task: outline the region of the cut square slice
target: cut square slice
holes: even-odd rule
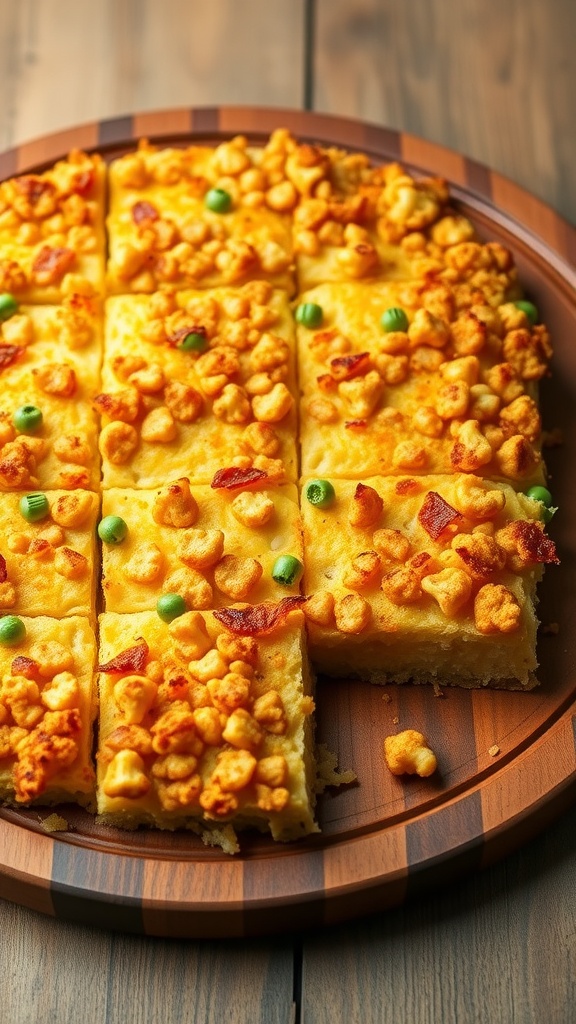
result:
[[[274,482],[296,479],[296,385],[293,323],[286,295],[264,282],[253,282],[236,291],[220,289],[207,293],[190,292],[118,297],[108,300],[103,386],[104,392],[95,399],[104,424],[100,444],[103,460],[104,487],[155,487],[165,483],[167,461],[172,472],[198,482],[210,482],[218,469],[231,465],[265,470]]]
[[[0,557],[0,608],[13,614],[30,616],[47,615],[57,618],[76,614],[93,619],[96,588],[95,555],[95,531],[99,502],[98,495],[88,491],[46,491],[30,495],[5,494],[0,503],[0,535],[2,539],[2,553]],[[35,521],[28,521],[29,514],[42,516]]]
[[[155,609],[161,594],[178,594],[186,603],[187,609],[215,609],[238,601],[254,603],[281,599],[285,594],[298,594],[303,561],[301,527],[295,485],[259,490],[216,491],[207,486],[191,486],[185,477],[154,491],[136,491],[113,489],[103,492],[103,517],[119,516],[127,525],[127,534],[121,543],[103,543],[103,588],[107,611],[132,612]]]
[[[506,480],[520,489],[544,480],[544,467],[540,450],[541,422],[536,400],[538,379],[546,373],[552,347],[544,325],[531,326],[524,311],[511,302],[495,308],[484,304],[458,310],[452,288],[398,283],[321,285],[301,296],[299,309],[320,310],[317,327],[298,326],[299,375],[302,394],[301,419],[302,475],[339,476],[360,479],[376,474],[473,472],[488,478]]]
[[[272,175],[263,162],[263,151],[248,148],[245,138],[236,138],[215,148],[194,146],[183,149],[159,149],[143,141],[137,151],[113,161],[110,167],[110,210],[107,222],[110,244],[108,287],[112,293],[152,291],[164,286],[211,288],[220,285],[237,285],[253,279],[264,279],[293,292],[293,271],[290,212],[297,198],[293,188]]]
[[[0,688],[0,799],[7,803],[20,805],[77,803],[92,808],[94,800],[94,771],[92,763],[92,727],[97,707],[94,680],[96,648],[94,634],[87,619],[74,616],[58,620],[43,616],[20,619],[24,629],[24,638],[10,646],[0,646],[0,672],[2,680]]]
[[[270,832],[276,840],[292,840],[318,830],[314,820],[311,677],[307,668],[302,613],[288,610],[301,599],[288,597],[284,606],[267,606],[258,617],[253,607],[237,612],[234,633],[218,620],[219,613],[188,612],[167,625],[154,612],[131,615],[104,614],[100,620],[100,724],[98,766],[98,809],[103,821],[128,829],[143,824],[168,829],[187,827],[203,834],[209,842],[221,842],[230,853],[238,848],[233,830],[251,827]]]
[[[329,507],[314,506],[306,498],[306,482],[302,500],[305,558],[304,592],[311,597],[304,607],[308,622],[311,658],[316,668],[330,675],[358,676],[379,683],[407,681],[523,689],[535,687],[536,641],[535,589],[545,562],[557,562],[555,550],[540,521],[543,506],[503,484],[489,483],[469,474],[423,478],[374,478],[362,483],[334,480],[335,498]]]
[[[105,169],[101,156],[74,151],[43,173],[22,175],[0,183],[0,291],[11,293],[21,301],[48,303],[59,302],[66,292],[71,276],[90,283],[102,293],[104,274],[104,203]]]

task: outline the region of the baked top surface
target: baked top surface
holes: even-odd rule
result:
[[[333,304],[335,323],[358,334],[362,351],[375,345],[363,337],[374,333],[369,292],[377,278],[389,278],[382,291],[413,316],[432,276],[437,283],[429,305],[448,322],[481,300],[492,310],[516,292],[515,272],[500,249],[472,242],[467,221],[453,217],[444,185],[436,180],[416,181],[396,166],[383,173],[370,171],[365,159],[333,151],[318,155],[314,147],[298,147],[282,132],[261,153],[247,153],[243,142],[190,154],[147,147],[112,166],[108,227],[110,246],[107,290],[151,293],[108,298],[101,388],[94,402],[101,419],[99,446],[103,462],[104,505],[114,515],[113,488],[123,487],[125,508],[136,509],[139,501],[128,488],[146,491],[165,485],[169,465],[171,479],[183,477],[210,483],[218,471],[247,473],[248,495],[286,479],[297,480],[295,343],[289,303],[293,296],[292,266],[295,262],[301,291],[316,283],[309,262],[311,246],[319,280],[332,280],[338,267],[345,282],[365,277],[369,286],[345,285],[349,306]],[[373,463],[361,464],[368,446],[317,431],[328,471],[361,476],[373,472]],[[126,599],[131,609],[140,607],[142,581],[132,580],[120,598],[113,572],[125,580],[130,546],[110,557],[113,601]],[[403,399],[410,409],[437,398],[438,380],[421,372],[418,385],[404,390]],[[190,236],[184,243],[214,257],[207,273],[182,269],[192,254],[169,251],[180,244],[183,223]],[[221,188],[226,185],[235,204],[232,214],[206,211],[204,197],[208,186]],[[207,351],[191,357],[172,342],[191,326],[208,338]],[[53,485],[99,487],[93,476],[98,463]],[[181,283],[205,290],[215,283],[235,286],[234,295],[177,293]],[[263,173],[265,188],[243,190],[240,166]],[[89,435],[88,411],[82,404],[94,381],[88,371],[76,405],[87,414],[79,428]],[[39,445],[30,455],[30,481],[44,488],[52,477],[32,474],[32,458],[41,464]],[[300,386],[306,391],[310,366],[301,340]],[[343,382],[357,388],[362,393],[366,374],[353,369]],[[188,390],[186,416],[182,420],[182,385],[201,397],[200,416]],[[259,253],[255,262],[243,263],[240,235]],[[413,348],[435,353],[439,348],[427,334]],[[303,294],[300,299],[332,301],[328,285],[323,292]],[[274,360],[261,344],[262,333],[274,336]],[[389,429],[375,436],[380,449],[389,443]],[[64,276],[59,290],[67,295],[74,282]],[[234,526],[238,547],[253,550]],[[36,388],[25,401],[38,405],[42,397]],[[306,407],[303,403],[303,449],[306,458]],[[45,421],[66,423],[59,409]],[[232,366],[217,364],[223,348]],[[396,470],[425,470],[402,462]],[[266,282],[242,283],[261,273]],[[245,199],[254,191],[263,193],[264,199]],[[249,474],[254,471],[265,478],[254,483]],[[171,566],[172,550],[160,554]],[[285,288],[270,294],[271,282]]]

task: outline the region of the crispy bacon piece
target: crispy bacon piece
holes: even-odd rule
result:
[[[214,617],[232,633],[244,636],[255,636],[271,632],[279,625],[283,623],[290,612],[299,608],[307,601],[309,597],[295,596],[284,598],[276,604],[270,602],[243,608],[223,608],[213,612]]]
[[[0,371],[13,364],[18,359],[21,357],[25,350],[23,346],[7,345],[0,345]]]
[[[23,655],[18,655],[13,660],[11,664],[11,673],[13,676],[20,675],[37,682],[40,678],[40,671],[38,663],[35,660]]]
[[[71,192],[75,193],[85,198],[91,191],[94,185],[95,179],[94,168],[88,168],[77,173],[74,177],[71,188]]]
[[[427,494],[418,515],[418,519],[423,528],[433,540],[437,540],[448,525],[462,519],[461,514],[456,510],[436,492],[431,491]]]
[[[367,425],[367,419],[357,419],[350,421],[345,421],[345,428],[350,430],[359,432],[365,429]]]
[[[514,535],[521,558],[535,563],[552,564],[560,564],[554,542],[544,532],[540,524],[534,521],[526,521],[522,520],[514,523]]]
[[[40,283],[52,283],[62,277],[70,270],[74,263],[76,258],[75,252],[71,249],[64,247],[52,247],[45,245],[40,250],[33,261],[32,268],[33,273],[42,279]]]
[[[14,183],[17,190],[22,195],[34,206],[41,198],[47,194],[55,196],[57,190],[53,184],[49,181],[32,175],[24,175],[14,179]]]
[[[158,211],[154,205],[147,201],[143,200],[137,202],[133,205],[131,210],[133,221],[138,225],[144,222],[150,222],[159,219],[159,215]]]
[[[395,490],[397,494],[407,494],[412,492],[416,492],[421,488],[419,482],[412,478],[399,480],[395,485]]]
[[[348,380],[354,377],[366,375],[370,368],[370,353],[364,352],[362,353],[346,355],[333,358],[330,362],[331,374],[334,379],[339,381]]]
[[[167,335],[167,340],[170,345],[177,347],[184,339],[188,335],[192,333],[206,337],[206,329],[204,325],[188,324],[188,325],[180,327],[168,336]],[[189,355],[199,354],[193,350],[192,350]]]
[[[145,667],[149,649],[148,645],[144,639],[141,637],[136,645],[123,651],[106,663],[98,666],[98,671],[103,672],[122,674],[129,673],[142,673]]]
[[[0,583],[3,583],[7,581],[8,577],[6,560],[3,555],[0,554]]]
[[[251,485],[258,484],[268,479],[268,475],[265,471],[253,468],[248,468],[244,469],[236,467],[227,467],[216,472],[211,483],[212,489],[224,489],[228,490],[245,489]]]

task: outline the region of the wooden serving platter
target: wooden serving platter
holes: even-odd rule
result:
[[[563,444],[547,452],[551,490],[560,509],[549,529],[558,546],[562,565],[548,569],[540,596],[539,689],[526,693],[446,689],[440,697],[429,687],[375,687],[359,682],[318,680],[317,739],[338,754],[340,767],[356,771],[358,783],[324,793],[318,805],[322,834],[283,847],[261,837],[243,837],[241,854],[232,858],[204,845],[193,834],[144,831],[127,833],[97,825],[92,817],[75,807],[58,808],[70,829],[50,836],[41,824],[51,811],[0,809],[0,897],[61,918],[134,932],[179,937],[227,937],[309,928],[381,910],[461,872],[481,868],[528,839],[571,803],[576,795],[576,589],[573,584],[576,554],[576,529],[572,515],[576,496],[576,231],[536,198],[490,170],[458,154],[406,134],[355,121],[296,111],[237,107],[159,111],[90,124],[32,142],[0,155],[0,178],[48,165],[76,145],[114,158],[144,135],[159,143],[216,142],[241,132],[257,143],[277,126],[286,126],[303,139],[361,149],[378,161],[397,159],[413,169],[446,176],[458,203],[485,239],[497,239],[513,251],[525,289],[551,330],[555,347],[553,375],[541,388],[545,428],[563,431]],[[430,779],[396,779],[386,769],[382,754],[383,737],[404,727],[423,730],[438,757],[439,772]]]

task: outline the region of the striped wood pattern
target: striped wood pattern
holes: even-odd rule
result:
[[[530,694],[453,691],[439,701],[429,688],[400,687],[386,705],[377,687],[333,682],[324,701],[319,687],[319,739],[339,751],[341,765],[353,765],[361,783],[320,802],[323,836],[282,847],[255,838],[246,841],[243,855],[231,860],[184,835],[125,833],[100,828],[80,810],[70,812],[74,831],[52,839],[43,834],[35,812],[3,811],[0,817],[0,895],[63,918],[139,933],[178,936],[233,936],[316,926],[399,903],[406,897],[501,856],[563,809],[576,792],[576,754],[573,723],[576,696],[575,643],[567,641],[576,606],[566,569],[548,573],[543,590],[543,618],[559,622],[564,643],[542,639],[542,688]],[[51,162],[80,140],[113,156],[143,132],[158,141],[213,140],[241,131],[257,140],[282,123],[302,137],[362,148],[378,159],[401,158],[412,166],[448,176],[464,209],[479,226],[514,249],[522,274],[557,338],[561,377],[551,386],[555,423],[565,428],[567,443],[560,459],[553,460],[555,497],[566,509],[574,503],[574,488],[567,469],[576,457],[576,424],[568,387],[576,381],[576,358],[568,341],[576,326],[576,272],[569,262],[574,251],[574,230],[544,206],[492,172],[430,143],[360,122],[285,110],[217,107],[133,115],[81,127],[76,140],[70,131],[10,150],[0,160],[0,172],[6,174]],[[388,774],[376,752],[394,719],[406,726],[418,721],[439,756],[440,773],[434,780],[401,782]],[[570,524],[559,520],[560,544],[570,545]],[[495,742],[501,748],[497,760],[487,752]]]

